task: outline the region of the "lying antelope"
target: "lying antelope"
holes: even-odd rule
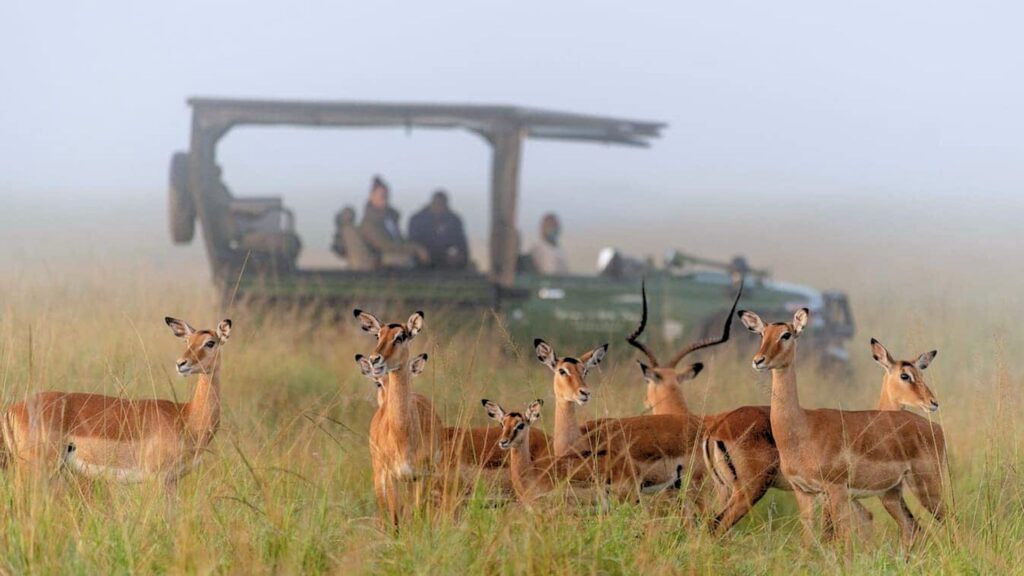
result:
[[[608,419],[591,420],[581,425],[577,419],[576,408],[586,405],[592,396],[585,378],[590,370],[600,365],[607,353],[607,344],[586,352],[578,358],[557,356],[551,345],[541,339],[536,339],[534,343],[538,360],[553,372],[552,385],[556,403],[553,444],[555,458],[563,460],[568,468],[576,468],[570,473],[582,482],[609,484],[618,493],[628,493],[638,485],[642,492],[652,485],[660,485],[673,480],[674,476],[667,474],[659,481],[648,481],[638,468],[646,464],[621,451],[608,452],[604,447],[594,450],[594,439],[589,436]]]
[[[878,495],[886,510],[898,524],[904,546],[911,546],[920,528],[907,507],[901,490],[905,485],[938,520],[943,518],[942,487],[942,468],[945,461],[945,446],[942,430],[920,416],[904,411],[849,411],[829,409],[806,410],[800,406],[794,365],[797,341],[809,321],[809,311],[805,308],[797,311],[790,323],[765,324],[754,312],[740,311],[739,317],[748,330],[761,336],[761,345],[753,360],[753,369],[772,373],[770,417],[771,432],[778,448],[780,470],[793,489],[799,506],[806,539],[813,538],[813,508],[817,494],[826,496],[831,524],[840,538],[845,538],[849,525],[850,499]],[[906,373],[901,365],[898,372]]]
[[[191,401],[183,403],[160,399],[129,399],[86,393],[44,392],[9,407],[3,419],[3,439],[16,464],[48,468],[63,464],[74,473],[88,477],[131,483],[152,479],[162,481],[170,492],[178,479],[191,469],[214,437],[220,422],[220,382],[221,350],[231,336],[232,322],[225,319],[213,330],[197,330],[184,321],[168,317],[165,321],[175,335],[185,341],[185,351],[175,364],[179,376],[199,375]]]
[[[539,361],[553,372],[553,389],[555,400],[555,415],[553,444],[555,456],[559,457],[571,454],[583,435],[576,413],[576,408],[584,406],[590,401],[591,393],[585,379],[590,370],[601,364],[607,352],[608,343],[587,352],[578,358],[570,357],[558,357],[551,346],[543,340],[538,338],[534,342],[536,353]]]
[[[779,455],[771,429],[769,406],[739,408],[721,418],[709,431],[704,442],[705,459],[716,485],[728,495],[724,510],[714,518],[714,527],[719,533],[727,531],[744,516],[764,495],[772,487],[783,490],[793,490],[779,469]],[[938,352],[933,351],[922,354],[914,361],[896,361],[880,342],[871,338],[872,356],[884,369],[881,391],[877,409],[891,411],[916,407],[928,412],[935,412],[939,405],[922,375]],[[870,522],[871,514],[857,501],[853,499],[852,504],[859,519]],[[939,425],[934,425],[941,435]]]
[[[501,430],[499,426],[466,428],[446,427],[443,432],[444,452],[445,459],[451,461],[460,468],[462,474],[471,482],[474,474],[489,484],[496,486],[506,492],[513,492],[513,486],[505,469],[509,463],[508,453],[498,447]],[[356,360],[363,375],[376,383],[378,406],[383,406],[387,395],[387,375],[375,376],[369,359],[362,355],[357,355]],[[547,435],[539,429],[531,429],[529,434],[530,448],[534,455],[547,455],[549,451],[549,441]],[[429,400],[421,394],[412,394],[412,400],[421,419],[427,418],[433,409]],[[419,376],[425,368],[428,358],[428,354],[421,354],[412,360],[408,366],[410,378]]]
[[[400,486],[417,480],[428,474],[441,457],[444,426],[427,399],[415,400],[410,386],[409,343],[422,331],[425,316],[418,310],[403,324],[395,323],[383,324],[372,314],[356,309],[354,315],[364,331],[377,337],[376,347],[366,360],[369,372],[375,378],[386,378],[380,405],[371,420],[369,439],[375,494],[380,508],[386,515],[392,526],[397,527],[406,504]]]
[[[733,314],[742,293],[742,281],[731,309],[727,315],[722,334],[719,338],[694,342],[680,349],[667,364],[661,364],[652,350],[638,340],[646,326],[648,308],[645,286],[642,286],[642,314],[639,327],[627,337],[627,342],[644,353],[651,366],[638,362],[647,386],[646,403],[653,414],[626,418],[605,419],[589,422],[587,431],[578,442],[579,449],[604,450],[611,455],[627,456],[639,465],[638,471],[644,484],[661,484],[674,477],[679,466],[689,471],[692,481],[688,487],[688,502],[694,504],[705,472],[703,463],[698,451],[699,441],[708,422],[714,416],[704,416],[690,412],[680,387],[684,382],[694,379],[703,369],[703,364],[695,363],[677,369],[680,362],[694,352],[728,342]]]
[[[551,492],[559,484],[582,483],[586,486],[600,486],[604,479],[577,456],[572,454],[562,457],[534,456],[530,443],[526,441],[534,422],[540,418],[543,400],[538,399],[528,405],[523,413],[507,412],[499,405],[484,398],[481,402],[490,417],[500,424],[501,433],[498,445],[501,449],[509,451],[511,455],[510,476],[516,494],[521,502],[528,503]],[[678,488],[682,480],[682,467],[679,466],[672,480],[664,484],[644,487],[643,493],[653,493],[672,487]]]

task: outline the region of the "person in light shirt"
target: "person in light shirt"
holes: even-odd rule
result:
[[[539,241],[532,249],[530,254],[534,268],[538,274],[547,276],[556,275],[565,275],[569,273],[568,261],[564,252],[559,244],[561,229],[560,221],[555,213],[546,213],[541,220]]]
[[[372,252],[378,266],[389,267],[411,267],[417,264],[425,264],[429,262],[429,255],[426,249],[403,238],[399,226],[399,213],[390,204],[390,189],[381,177],[375,176],[372,183],[370,195],[359,228],[359,232],[365,243]]]

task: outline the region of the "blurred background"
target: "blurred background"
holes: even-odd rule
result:
[[[182,513],[168,523],[130,489],[45,509],[26,508],[0,477],[0,572],[174,572],[355,572],[543,572],[616,573],[632,561],[643,572],[786,573],[1011,573],[1019,570],[1023,520],[1021,383],[1024,184],[1024,42],[1020,33],[1024,4],[1007,2],[657,2],[277,2],[229,0],[61,2],[0,1],[0,384],[5,402],[37,390],[66,389],[184,400],[192,385],[172,375],[180,346],[160,320],[169,313],[207,327],[228,313],[236,323],[227,360],[224,421],[212,456],[185,482]],[[624,514],[599,523],[556,514],[541,522],[517,509],[472,511],[453,522],[401,533],[402,543],[376,532],[365,431],[376,406],[375,390],[354,368],[351,357],[371,345],[353,323],[286,308],[279,316],[226,305],[213,281],[200,231],[189,246],[173,246],[168,227],[168,175],[172,153],[189,148],[192,97],[502,104],[668,123],[650,149],[527,139],[523,151],[518,219],[524,250],[536,242],[542,213],[561,216],[562,240],[573,273],[592,274],[602,247],[659,259],[669,248],[725,262],[738,255],[782,281],[847,293],[856,322],[846,379],[806,362],[800,377],[804,405],[864,408],[875,405],[881,372],[868,354],[868,337],[879,337],[900,360],[938,348],[927,382],[943,404],[935,418],[948,432],[958,517],[922,554],[867,553],[854,564],[800,545],[790,497],[767,498],[742,536],[719,548],[658,516]],[[362,210],[374,173],[385,176],[403,225],[441,187],[465,223],[474,260],[488,268],[490,147],[467,131],[241,128],[229,132],[217,150],[225,184],[239,197],[280,196],[295,213],[303,267],[338,261],[330,251],[336,212],[346,204]],[[533,359],[531,337],[544,335],[566,356],[610,340],[613,354],[590,380],[596,393],[586,417],[640,413],[643,382],[620,330],[566,346],[553,331],[576,327],[553,314],[516,349],[485,308],[469,321],[428,305],[429,328],[414,350],[430,352],[429,372],[416,383],[449,423],[485,423],[480,397],[515,403],[549,394],[550,373]],[[768,400],[768,379],[748,368],[756,339],[737,327],[733,350],[700,353],[709,368],[684,391],[692,410],[701,414]],[[605,294],[636,326],[638,277]],[[730,293],[727,279],[704,294],[703,309],[717,331]],[[651,328],[645,336],[665,356],[673,349]],[[680,310],[695,308],[694,299],[671,297]]]
[[[524,148],[519,225],[525,239],[534,239],[540,214],[552,210],[562,215],[564,242],[574,270],[591,271],[600,247],[613,245],[635,254],[659,254],[670,247],[725,260],[739,253],[789,279],[853,291],[892,282],[926,291],[955,285],[962,296],[980,297],[974,287],[1008,285],[1004,276],[1021,255],[1018,220],[1024,212],[1022,69],[1024,54],[1016,28],[1024,9],[1012,3],[865,2],[841,7],[814,2],[697,4],[669,3],[625,7],[613,2],[564,3],[526,2],[502,5],[307,2],[299,6],[245,1],[149,3],[68,3],[59,12],[31,2],[6,2],[0,9],[0,87],[0,253],[9,275],[20,262],[97,265],[117,257],[155,265],[193,263],[196,274],[206,273],[201,243],[173,248],[166,229],[166,185],[170,153],[187,148],[190,126],[188,96],[407,101],[510,104],[665,122],[670,126],[650,149],[528,140]],[[218,153],[226,182],[237,195],[283,195],[295,211],[307,262],[328,257],[334,212],[344,204],[362,205],[375,172],[390,180],[393,202],[406,218],[442,186],[464,219],[477,258],[486,261],[489,149],[475,136],[456,131],[238,129],[223,140]]]

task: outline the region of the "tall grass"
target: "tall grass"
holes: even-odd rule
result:
[[[852,345],[852,378],[835,381],[806,362],[799,372],[802,401],[809,406],[872,407],[876,401],[882,373],[868,355],[867,337],[877,336],[900,358],[936,348],[941,352],[927,375],[943,407],[935,417],[945,428],[950,450],[953,504],[948,522],[937,526],[914,504],[929,533],[908,556],[899,551],[896,527],[877,503],[868,503],[876,517],[874,535],[846,556],[827,545],[803,546],[792,495],[773,491],[729,536],[718,541],[684,523],[679,503],[652,498],[639,505],[614,503],[607,509],[507,505],[496,508],[485,498],[472,499],[455,514],[428,514],[410,520],[397,535],[379,530],[371,487],[366,432],[375,407],[373,386],[360,376],[351,358],[372,343],[351,323],[286,311],[259,315],[241,307],[223,312],[208,284],[140,266],[110,266],[98,272],[47,270],[0,279],[0,380],[5,403],[46,388],[186,400],[193,384],[172,375],[180,344],[161,322],[169,314],[209,328],[225,314],[234,320],[234,334],[224,353],[222,427],[204,461],[181,483],[176,501],[168,504],[159,485],[121,486],[68,479],[45,487],[21,487],[9,473],[0,474],[0,573],[457,573],[461,574],[714,572],[719,573],[1011,573],[1024,571],[1024,467],[1019,362],[1022,336],[1011,327],[1023,308],[1013,299],[959,298],[937,291],[921,299],[883,290],[860,292],[854,303],[861,330]],[[412,346],[432,356],[427,372],[413,383],[416,390],[433,398],[446,422],[486,423],[478,398],[487,397],[511,406],[550,396],[550,373],[529,354],[510,346],[487,313],[471,324],[447,326],[428,310],[426,331]],[[737,333],[738,347],[703,355],[707,370],[687,388],[691,410],[708,413],[768,400],[768,380],[753,373],[747,361],[757,343]],[[629,350],[613,341],[610,359],[590,377],[596,400],[584,410],[590,417],[641,413],[643,389]],[[542,425],[551,429],[553,412],[546,410]]]

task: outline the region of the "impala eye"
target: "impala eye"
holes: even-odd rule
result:
[[[559,374],[564,377],[568,376],[568,374],[566,370],[564,369],[559,369]]]
[[[782,334],[781,339],[782,341],[790,340],[792,335],[790,332],[786,332]]]
[[[217,342],[213,340],[209,340],[205,345],[206,348],[211,349],[215,347],[216,343]]]
[[[525,424],[521,422],[520,423],[519,422],[515,428],[515,429],[518,433],[520,431],[524,428]]]
[[[902,379],[900,380],[909,381],[910,379],[910,375],[906,373],[902,373],[900,377]]]

